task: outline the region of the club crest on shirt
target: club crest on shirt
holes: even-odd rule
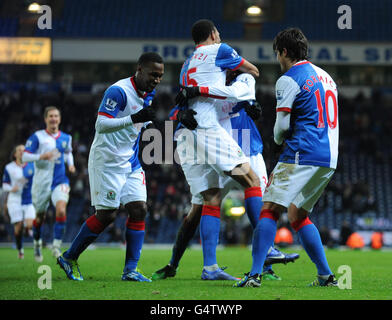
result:
[[[109,98],[107,98],[105,106],[106,109],[110,111],[114,111],[117,105],[117,102]]]
[[[116,196],[116,193],[113,191],[109,191],[107,194],[107,199],[111,200],[115,200]]]
[[[66,141],[62,141],[62,148],[65,149],[67,145],[67,142]]]

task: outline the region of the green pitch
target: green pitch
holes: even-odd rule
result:
[[[306,286],[315,279],[316,269],[303,250],[296,251],[302,256],[295,262],[284,265],[274,265],[274,271],[281,277],[283,281],[263,281],[261,288],[232,288],[232,281],[200,281],[202,266],[202,251],[197,249],[190,249],[186,252],[175,277],[150,283],[125,282],[120,280],[124,261],[125,251],[120,248],[100,248],[84,252],[79,260],[81,271],[85,280],[81,282],[70,281],[56,263],[49,250],[44,249],[44,261],[40,264],[34,261],[32,249],[26,248],[24,260],[17,260],[17,251],[13,249],[0,249],[0,299],[30,300],[35,299],[73,299],[143,300],[226,300],[253,300],[257,299],[282,300],[348,300],[352,299],[377,300],[392,299],[391,265],[392,251],[375,251],[327,250],[327,256],[331,267],[338,278],[348,274],[338,272],[339,266],[346,265],[351,268],[352,276],[351,289],[327,288],[311,288]],[[218,260],[221,266],[228,266],[227,272],[235,276],[242,277],[243,273],[250,270],[251,262],[251,251],[247,248],[225,248],[218,251]],[[143,249],[139,266],[144,273],[149,276],[168,262],[171,252],[167,249]],[[52,279],[51,289],[38,289],[39,277],[48,276],[46,270],[38,272],[40,265],[50,266]],[[41,283],[48,284],[47,282],[41,279]],[[294,252],[289,249],[284,252]]]

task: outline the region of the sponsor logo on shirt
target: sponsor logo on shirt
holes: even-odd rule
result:
[[[109,98],[107,98],[105,106],[106,109],[110,111],[114,111],[117,105],[117,102]]]

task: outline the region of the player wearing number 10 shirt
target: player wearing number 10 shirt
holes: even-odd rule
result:
[[[251,271],[240,281],[236,283],[236,287],[249,286],[260,287],[260,275],[268,249],[274,241],[276,230],[276,224],[282,212],[288,209],[288,217],[292,227],[297,233],[304,248],[311,260],[316,265],[318,276],[311,286],[336,286],[337,282],[328,264],[318,230],[308,217],[318,199],[331,179],[337,166],[339,129],[338,120],[337,86],[329,74],[307,60],[308,44],[307,40],[303,33],[297,28],[292,28],[281,31],[275,38],[273,47],[282,70],[284,74],[276,82],[277,116],[274,128],[274,142],[275,150],[283,148],[280,158],[271,175],[263,198],[264,203],[254,235],[252,251],[253,262]]]

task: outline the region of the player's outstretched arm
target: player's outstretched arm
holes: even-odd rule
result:
[[[259,71],[257,67],[245,59],[244,60],[244,61],[240,67],[237,69],[245,73],[248,73],[252,75],[253,77],[258,78],[259,76]]]

